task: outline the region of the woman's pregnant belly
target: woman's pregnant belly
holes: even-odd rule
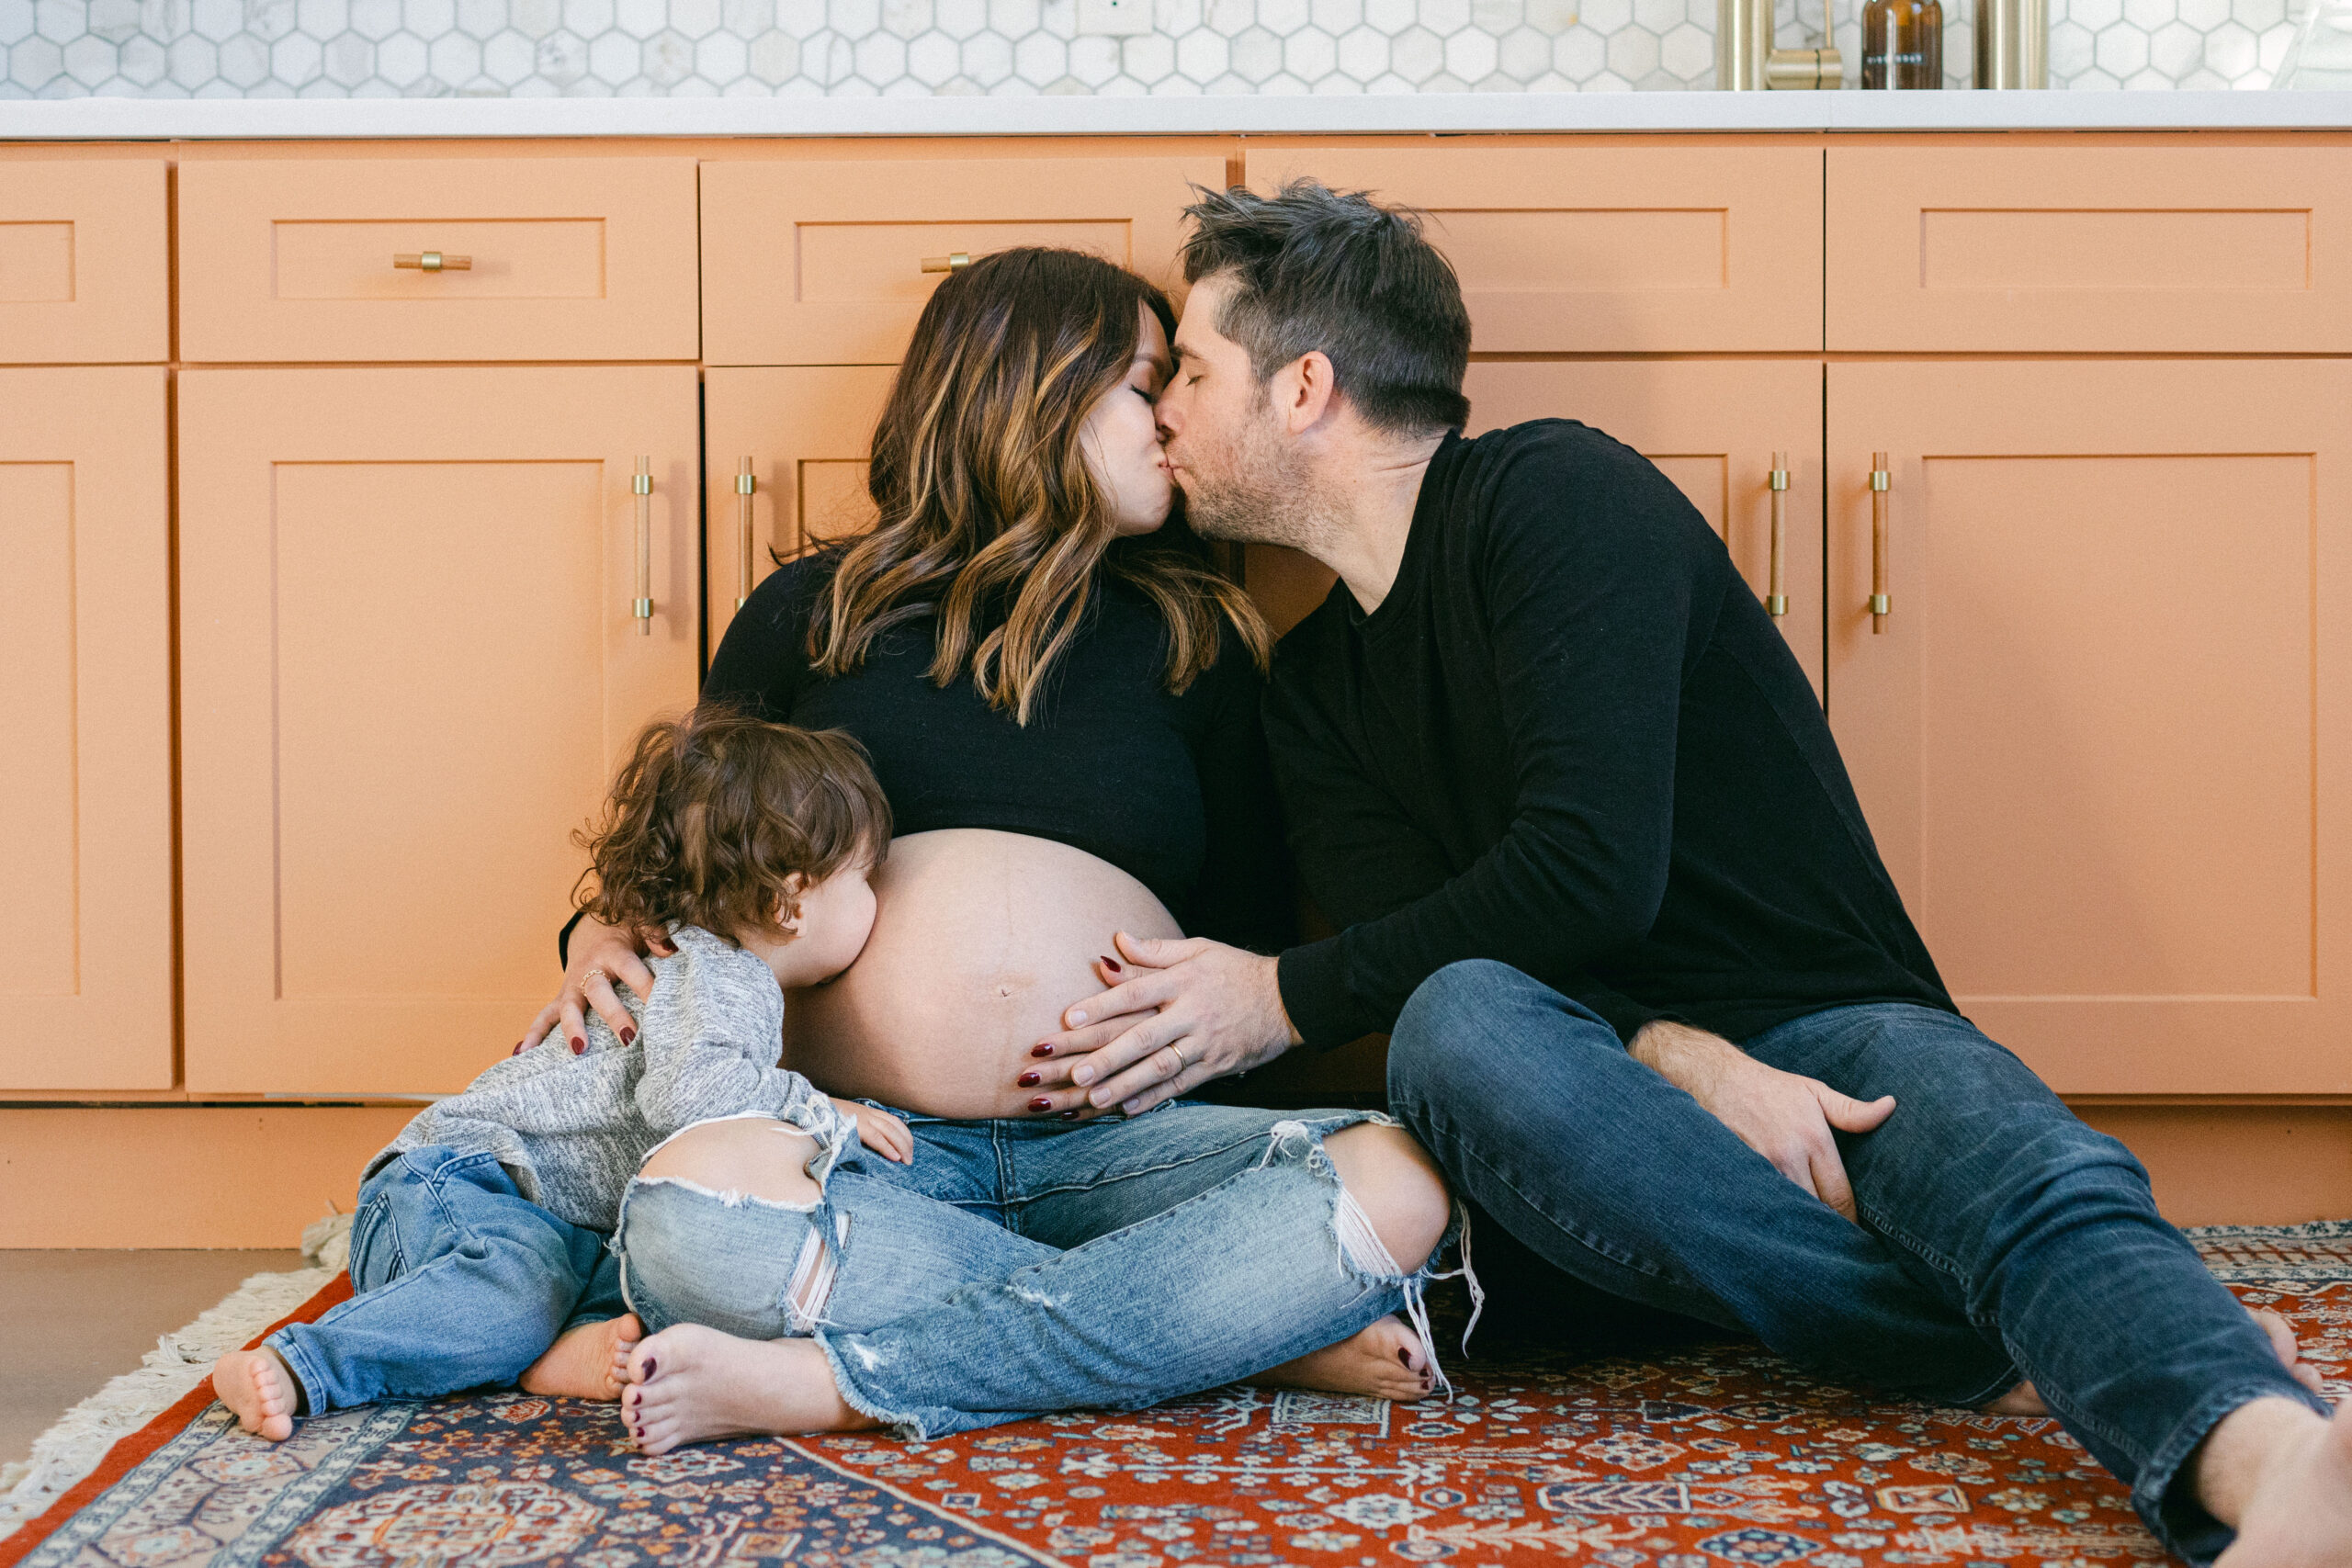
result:
[[[897,838],[873,881],[878,907],[872,934],[856,962],[831,983],[790,993],[786,1013],[784,1062],[834,1095],[873,1099],[926,1114],[962,1119],[1026,1116],[1030,1095],[1013,1081],[1035,1062],[1030,1047],[1059,1029],[1060,1015],[1069,1005],[1103,988],[1091,965],[1119,930],[1142,937],[1179,937],[1176,922],[1144,885],[1103,860],[1051,840],[987,829],[945,829]]]

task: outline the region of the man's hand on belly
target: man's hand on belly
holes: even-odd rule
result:
[[[1281,1002],[1276,960],[1205,940],[1137,940],[1122,931],[1114,940],[1136,974],[1133,978],[1073,1006],[1062,1015],[1066,1032],[1045,1040],[1056,1063],[1069,1062],[1068,1079],[1084,1089],[1088,1107],[1136,1115],[1213,1078],[1244,1071],[1270,1061],[1300,1041]],[[1089,1024],[1118,1014],[1141,1012],[1148,1015],[1102,1044]]]

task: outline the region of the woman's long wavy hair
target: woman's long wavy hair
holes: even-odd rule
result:
[[[875,434],[867,485],[880,514],[875,530],[843,547],[828,591],[810,617],[809,653],[813,668],[836,676],[858,667],[877,637],[902,624],[928,617],[935,623],[935,653],[928,672],[942,688],[967,675],[989,704],[1025,726],[1036,709],[1049,671],[1083,621],[1102,567],[1151,598],[1169,627],[1166,688],[1179,694],[1217,660],[1223,624],[1230,626],[1262,671],[1270,662],[1271,632],[1250,598],[1215,570],[1205,547],[1176,516],[1152,536],[1119,537],[1080,447],[1086,414],[1129,375],[1147,309],[1173,337],[1174,313],[1162,291],[1133,274],[1084,252],[1028,246],[990,254],[949,276],[926,304]]]

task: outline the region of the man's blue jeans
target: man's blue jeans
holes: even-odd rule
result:
[[[2144,1170],[2122,1145],[2083,1125],[2023,1064],[1958,1015],[1894,1003],[1826,1009],[1745,1042],[1748,1055],[1865,1101],[1892,1093],[1898,1108],[1875,1133],[1838,1138],[1861,1220],[1857,1226],[1795,1185],[1684,1092],[1633,1058],[1597,1014],[1504,964],[1471,960],[1438,971],[1411,998],[1392,1036],[1387,1077],[1392,1106],[1468,1197],[1552,1267],[1616,1295],[1753,1334],[1792,1360],[1923,1399],[1976,1405],[2028,1378],[2077,1440],[2130,1487],[2142,1517],[2178,1553],[2201,1564],[2226,1547],[2231,1534],[2197,1503],[2187,1459],[2221,1416],[2257,1396],[2280,1395],[2328,1410],[2282,1369],[2262,1332],[2155,1209]]]
[[[396,1398],[422,1398],[515,1381],[568,1327],[623,1314],[618,1265],[601,1233],[571,1224],[525,1199],[494,1156],[429,1145],[405,1151],[363,1184],[352,1230],[349,1269],[356,1294],[312,1324],[291,1325],[268,1337],[302,1385],[309,1415]]]

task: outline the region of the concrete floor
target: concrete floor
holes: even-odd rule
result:
[[[73,1405],[120,1373],[135,1369],[161,1335],[179,1327],[227,1295],[251,1273],[300,1269],[303,1259],[294,1250],[53,1250],[0,1249],[0,1320],[16,1325],[17,1353],[0,1360],[0,1464],[26,1459],[34,1439]]]

